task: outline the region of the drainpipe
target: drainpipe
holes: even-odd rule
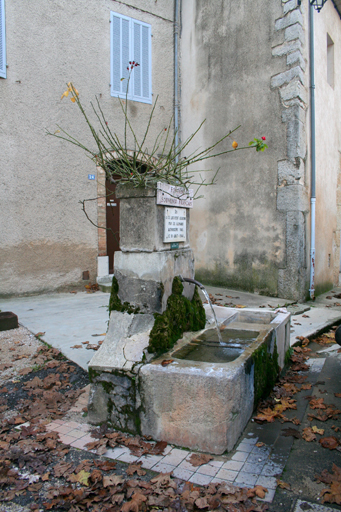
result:
[[[178,97],[178,46],[179,24],[179,4],[180,0],[175,0],[174,30],[174,119],[175,141],[175,151],[178,146],[178,128],[179,130],[178,121],[178,112],[179,108]],[[176,156],[176,164],[178,161],[178,156]]]
[[[312,5],[309,6],[309,36],[310,58],[310,86],[311,120],[310,118],[311,126],[311,236],[310,259],[310,286],[309,290],[311,299],[315,300],[315,283],[314,285],[315,277],[315,215],[316,193],[316,147],[315,124],[315,96],[314,49],[314,9]]]

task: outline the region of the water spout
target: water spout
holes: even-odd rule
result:
[[[182,282],[186,282],[197,285],[202,291],[207,301],[210,306],[215,321],[216,331],[217,329],[218,339],[220,344],[223,344],[222,336],[219,328],[217,318],[211,301],[208,293],[203,284],[202,284],[194,279],[189,278],[185,278],[179,274],[179,278]]]

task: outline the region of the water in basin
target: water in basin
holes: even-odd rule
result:
[[[174,358],[213,363],[221,363],[230,362],[238,358],[249,344],[257,338],[259,332],[255,331],[243,330],[226,329],[221,332],[222,338],[222,343],[219,342],[217,333],[215,329],[209,329],[186,345],[172,354]]]

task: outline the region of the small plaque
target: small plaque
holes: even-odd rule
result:
[[[159,205],[179,207],[186,208],[193,208],[193,189],[189,189],[187,192],[184,187],[179,187],[160,182],[157,182],[157,204]]]
[[[174,250],[179,249],[179,242],[172,242],[170,246],[171,250]]]
[[[164,243],[185,242],[186,240],[186,208],[171,208],[165,207],[165,222],[164,239]]]
[[[88,174],[88,180],[95,180],[95,175],[93,174]]]

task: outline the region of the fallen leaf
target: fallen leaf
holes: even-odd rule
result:
[[[316,426],[313,426],[312,429],[313,432],[319,434],[319,435],[323,435],[324,433],[324,429],[320,429]]]
[[[316,440],[316,436],[314,432],[313,432],[311,427],[306,427],[308,428],[304,428],[302,432],[302,437],[305,441],[310,442],[314,441]]]
[[[206,454],[192,454],[188,459],[191,464],[196,467],[201,465],[206,464],[211,460],[214,458],[210,455]]]
[[[163,360],[161,363],[162,366],[165,367],[167,366],[175,360],[172,359],[168,359],[170,360]]]
[[[291,490],[291,488],[290,484],[286,483],[283,481],[279,479],[276,479],[277,484],[280,488],[288,490]]]
[[[68,478],[68,480],[72,482],[76,482],[80,484],[85,486],[89,486],[89,482],[88,480],[90,476],[90,472],[87,472],[83,470],[81,470],[78,474],[72,473]]]
[[[327,448],[331,450],[336,449],[339,445],[340,443],[338,439],[334,436],[330,436],[330,437],[321,438],[319,441],[320,444],[325,448]]]
[[[142,462],[139,462],[135,464],[130,464],[127,469],[126,472],[128,476],[131,476],[136,472],[138,476],[144,476],[146,473],[146,471],[142,469]]]
[[[75,345],[70,348],[74,349],[78,349],[82,348],[82,345]]]

